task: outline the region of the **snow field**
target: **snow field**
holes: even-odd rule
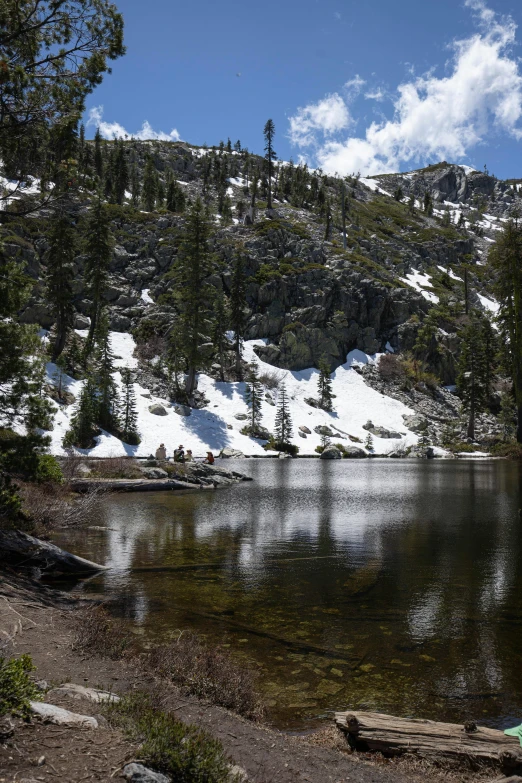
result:
[[[312,430],[323,424],[341,430],[346,439],[331,437],[332,442],[362,447],[368,432],[362,427],[370,418],[375,426],[382,426],[403,434],[401,440],[372,437],[375,454],[387,454],[401,445],[414,446],[419,438],[404,426],[403,415],[412,415],[414,411],[398,401],[388,397],[369,387],[354,368],[358,364],[374,363],[378,357],[371,357],[357,350],[350,352],[346,362],[333,373],[334,412],[328,413],[307,405],[305,398],[317,396],[318,369],[312,368],[297,372],[276,368],[261,361],[254,352],[254,346],[264,343],[260,340],[247,342],[243,348],[246,361],[257,361],[260,373],[275,374],[286,387],[294,433],[292,442],[298,445],[301,454],[314,454],[322,438]],[[94,449],[77,451],[94,456],[147,456],[154,453],[160,443],[164,443],[170,456],[180,443],[197,457],[203,457],[208,449],[217,454],[223,447],[231,447],[249,455],[267,455],[260,442],[239,432],[248,422],[236,419],[235,414],[249,414],[245,399],[246,383],[221,383],[201,373],[198,386],[210,402],[206,408],[192,411],[189,417],[179,416],[170,401],[153,395],[139,384],[134,384],[139,428],[142,440],[138,446],[129,446],[107,432],[101,432]],[[133,354],[135,344],[131,334],[111,332],[111,346],[117,358],[115,363],[118,368],[137,368],[137,361]],[[49,432],[52,454],[65,454],[62,442],[76,408],[74,404],[59,408],[55,414],[53,431]],[[262,425],[273,433],[277,408],[277,389],[270,392],[276,405],[272,405],[265,399],[262,404]],[[78,399],[84,382],[65,377],[65,387]],[[161,404],[167,412],[166,416],[153,415],[148,408],[155,403]],[[304,439],[298,435],[298,428],[303,425],[313,432]],[[55,376],[56,366],[49,363],[46,370],[51,381]],[[121,390],[121,375],[119,369],[114,375],[117,385]],[[347,438],[347,434],[360,438],[361,444],[354,444]]]

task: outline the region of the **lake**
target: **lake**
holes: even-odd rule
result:
[[[501,461],[453,460],[247,460],[226,463],[254,477],[254,481],[214,492],[110,495],[102,501],[98,524],[108,529],[63,531],[53,540],[76,553],[110,566],[111,570],[75,587],[85,594],[110,596],[112,612],[128,619],[145,643],[177,637],[180,629],[193,628],[258,668],[273,724],[291,730],[306,730],[336,709],[358,708],[442,720],[476,719],[497,728],[522,721],[522,568],[521,547],[522,465]]]

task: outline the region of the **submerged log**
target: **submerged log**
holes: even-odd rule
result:
[[[513,769],[522,763],[522,749],[517,738],[508,737],[501,731],[476,726],[472,721],[463,725],[453,724],[417,719],[407,719],[370,712],[355,711],[335,713],[335,720],[338,727],[349,735],[352,745],[358,750],[379,751],[385,755],[392,756],[408,753],[413,754],[434,760],[472,763],[478,762],[507,770]]]
[[[214,489],[212,486],[207,486],[171,479],[86,479],[75,479],[70,482],[71,489],[76,492],[80,493],[90,491],[94,489],[100,489],[106,491],[118,491],[122,492],[145,491],[193,490],[200,490],[206,488]]]
[[[50,543],[18,531],[0,531],[0,563],[17,568],[38,568],[51,575],[87,575],[106,570],[106,567],[72,554]]]

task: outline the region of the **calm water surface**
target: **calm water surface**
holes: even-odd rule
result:
[[[135,632],[153,641],[177,636],[178,629],[193,628],[259,667],[273,722],[284,728],[305,729],[334,709],[356,708],[458,721],[473,717],[495,727],[522,720],[522,621],[521,500],[522,467],[506,462],[374,460],[330,462],[315,460],[254,460],[234,461],[234,467],[253,476],[255,481],[208,494],[147,493],[111,496],[104,500],[98,524],[109,529],[65,532],[55,540],[76,553],[111,566],[111,570],[76,588],[88,594],[111,596],[114,613],[129,619]]]

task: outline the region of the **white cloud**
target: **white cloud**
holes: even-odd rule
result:
[[[517,60],[510,54],[510,48],[515,41],[516,26],[511,18],[500,19],[480,0],[464,0],[477,17],[481,32],[453,43],[454,54],[449,75],[439,79],[431,73],[398,86],[394,104],[395,114],[393,119],[371,124],[361,138],[351,137],[341,140],[331,138],[332,132],[346,129],[348,122],[325,133],[326,138],[320,139],[315,131],[324,130],[310,122],[303,136],[304,144],[299,134],[291,131],[299,119],[309,117],[324,101],[300,109],[295,117],[290,118],[290,138],[296,144],[303,146],[317,145],[315,153],[316,163],[327,171],[343,173],[359,172],[367,174],[398,170],[404,162],[444,159],[459,160],[465,157],[470,149],[483,141],[489,133],[501,131],[522,140],[520,124],[522,116],[522,81]],[[335,116],[342,117],[343,109],[339,95],[335,94]],[[344,101],[345,117],[349,109]]]
[[[351,122],[349,112],[346,103],[338,93],[334,93],[315,103],[303,108],[299,108],[296,115],[290,118],[290,126],[289,135],[292,143],[298,146],[307,146],[316,142],[317,132],[327,137],[334,133],[347,128]]]
[[[375,100],[379,102],[383,101],[386,96],[384,91],[380,88],[376,88],[370,90],[364,94],[364,97],[369,100]]]
[[[344,84],[344,88],[347,93],[350,100],[353,100],[360,92],[362,88],[366,82],[357,74],[354,78],[348,81]]]
[[[144,121],[140,130],[134,133],[128,132],[123,126],[116,122],[109,123],[103,120],[103,106],[98,106],[90,109],[87,122],[87,126],[92,126],[99,127],[102,137],[108,139],[129,137],[141,140],[153,140],[176,141],[180,141],[180,136],[178,132],[175,128],[168,134],[161,131],[154,131],[150,124],[147,120]]]

